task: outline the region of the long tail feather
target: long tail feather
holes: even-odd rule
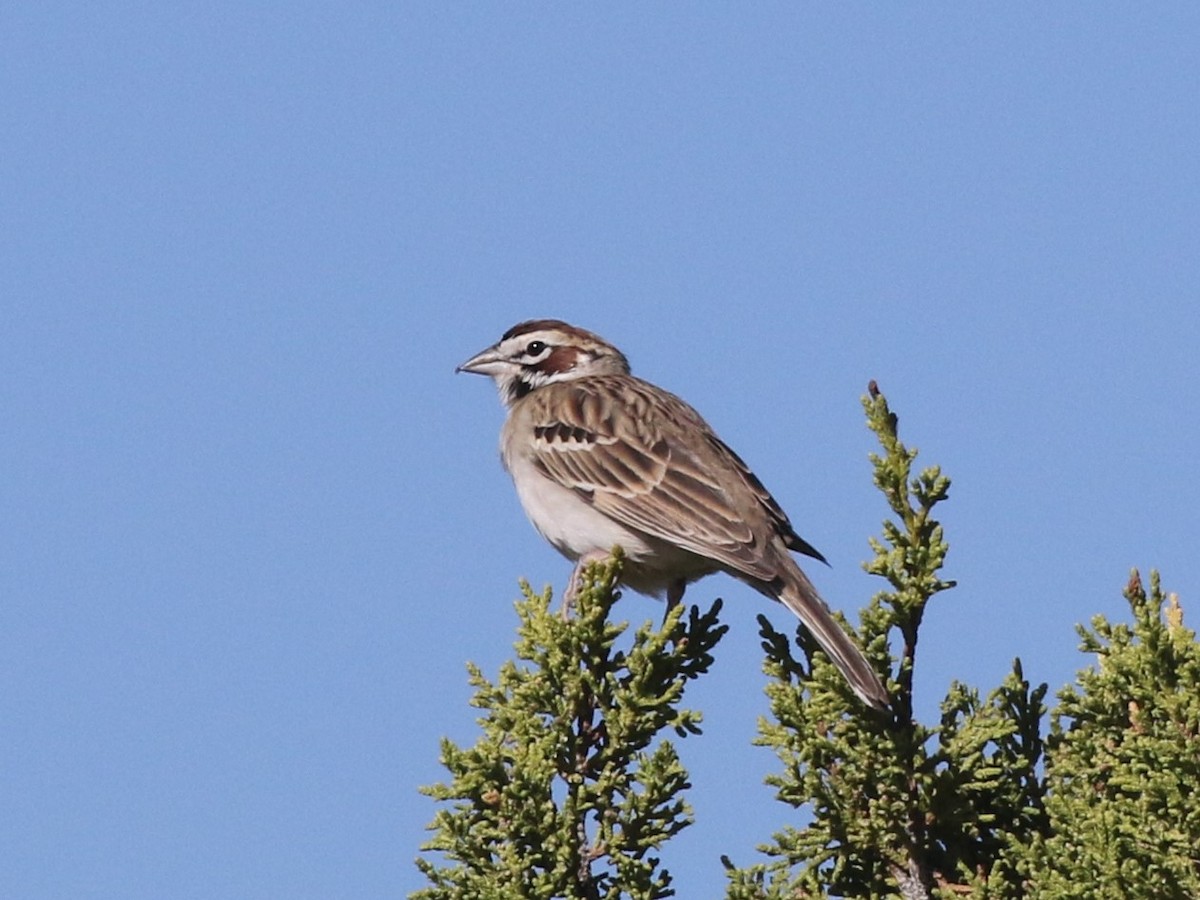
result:
[[[800,577],[791,579],[777,594],[777,598],[801,619],[825,652],[843,674],[856,694],[867,704],[877,709],[885,709],[888,705],[889,697],[878,675],[857,646],[833,617],[828,607],[807,577],[796,567],[792,574]]]

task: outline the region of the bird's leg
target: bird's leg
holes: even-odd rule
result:
[[[609,554],[602,551],[592,551],[581,556],[576,563],[563,596],[563,604],[561,610],[561,614],[564,620],[569,617],[582,584],[583,571],[592,563],[607,559]]]
[[[682,601],[686,588],[686,582],[682,578],[668,584],[666,598],[666,610],[664,614],[664,622],[673,609]]]

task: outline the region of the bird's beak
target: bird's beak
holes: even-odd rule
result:
[[[507,369],[509,365],[508,361],[501,355],[496,347],[492,346],[478,353],[457,367],[455,371],[482,374],[492,376],[499,374]]]

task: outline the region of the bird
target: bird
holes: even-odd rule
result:
[[[790,609],[805,625],[860,699],[873,708],[886,709],[889,697],[879,677],[792,556],[792,550],[825,563],[823,555],[797,534],[784,510],[746,464],[688,402],[633,374],[622,351],[595,333],[556,319],[533,319],[515,324],[495,343],[462,363],[455,371],[491,376],[508,413],[499,438],[501,461],[511,477],[524,511],[538,532],[575,565],[567,598],[587,564],[608,557],[616,545],[624,552],[621,583],[638,593],[665,598],[669,608],[681,601],[688,583],[722,571]]]

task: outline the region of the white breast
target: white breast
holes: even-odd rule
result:
[[[588,502],[540,473],[528,459],[515,455],[504,462],[511,475],[524,511],[538,532],[565,556],[574,561],[589,553],[608,553],[614,545],[620,545],[632,562],[648,559],[654,551],[645,537],[628,529],[594,509]]]
[[[659,596],[674,583],[691,581],[718,570],[719,566],[711,560],[678,547],[674,543],[627,527],[598,511],[588,501],[543,474],[528,456],[518,451],[523,445],[520,440],[511,441],[502,436],[502,459],[513,480],[521,503],[528,517],[539,533],[567,558],[575,562],[587,555],[606,555],[617,545],[624,551],[625,561],[621,578],[623,584],[640,593]]]

